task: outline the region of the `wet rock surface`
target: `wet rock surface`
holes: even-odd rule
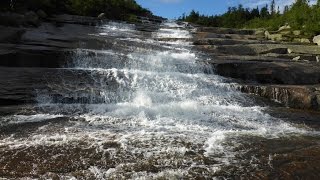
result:
[[[239,174],[238,169],[231,166],[224,171],[220,172],[222,177],[236,178],[255,179],[293,179],[297,178],[306,179],[317,179],[320,175],[318,170],[320,166],[317,160],[319,158],[318,154],[320,149],[318,140],[311,137],[297,137],[293,139],[287,138],[282,138],[274,140],[270,140],[257,137],[250,138],[246,137],[241,137],[247,140],[246,144],[239,146],[237,150],[246,149],[246,146],[255,147],[249,151],[245,151],[238,156],[239,159],[246,159],[251,158],[251,164],[254,164],[249,168],[243,168]],[[249,167],[243,162],[239,162],[243,167]],[[252,154],[256,154],[253,157]]]
[[[121,39],[127,36],[125,31],[123,35],[117,36],[107,34],[104,36],[96,36],[99,32],[103,32],[103,27],[97,27],[108,21],[102,21],[92,17],[88,17],[68,15],[58,15],[49,18],[49,21],[43,22],[37,27],[22,27],[0,26],[0,59],[1,77],[0,82],[1,86],[0,90],[1,100],[0,105],[11,105],[27,103],[34,103],[37,101],[35,98],[37,91],[45,88],[49,82],[55,81],[55,78],[63,72],[60,68],[66,67],[72,63],[76,48],[87,49],[85,54],[96,57],[98,57],[105,54],[99,50],[106,49],[124,52],[131,52],[130,46],[141,47],[142,49],[148,47],[161,50],[167,49],[161,46],[150,44],[144,44],[133,41],[125,41]],[[146,38],[150,37],[153,31],[158,28],[159,24],[155,24],[151,22],[147,24],[136,24],[137,29],[145,29],[141,32]],[[69,71],[66,76],[76,79],[82,73],[73,73]],[[30,18],[35,18],[35,14],[30,12]],[[136,37],[133,33],[132,38]]]

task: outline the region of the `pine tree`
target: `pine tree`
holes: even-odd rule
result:
[[[287,4],[284,8],[284,12],[282,13],[286,14],[289,10],[289,6]],[[319,1],[320,1],[320,0],[319,0]]]
[[[275,8],[275,0],[272,0],[270,8],[271,14],[272,15],[274,15],[276,13]]]
[[[260,13],[260,17],[265,18],[267,18],[269,15],[269,11],[267,3],[266,6],[262,8],[261,7]]]

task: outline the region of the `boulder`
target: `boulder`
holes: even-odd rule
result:
[[[306,43],[311,43],[309,39],[305,38],[295,38],[294,37],[293,42]]]
[[[25,15],[25,19],[26,23],[34,26],[38,26],[40,25],[40,21],[38,16],[35,12],[31,11],[27,12]]]
[[[267,31],[265,31],[265,38],[273,41],[282,41],[283,39],[283,35],[281,34],[271,34]]]
[[[264,34],[266,39],[269,39],[270,34],[269,31],[265,31]]]
[[[44,11],[40,9],[40,10],[37,11],[37,15],[42,19],[46,19],[48,16]]]
[[[99,14],[97,18],[100,20],[102,20],[106,18],[106,17],[105,13],[100,13],[102,14]]]
[[[296,61],[300,60],[300,58],[302,57],[298,56],[296,57],[291,60]]]
[[[309,39],[305,38],[301,38],[300,41],[302,43],[311,43]]]
[[[272,40],[273,41],[282,41],[283,39],[283,35],[281,34],[272,34],[270,35],[269,35],[268,39]]]
[[[318,36],[314,36],[313,40],[313,44],[314,43],[320,46],[320,35],[316,35]]]
[[[292,32],[294,33],[293,34],[296,36],[298,36],[302,34],[300,30],[296,30]]]
[[[278,31],[289,30],[291,29],[290,25],[284,25],[286,26],[281,26],[278,30]]]

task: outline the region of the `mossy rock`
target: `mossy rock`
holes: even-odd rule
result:
[[[128,14],[130,15],[127,15],[126,20],[125,18],[126,21],[131,23],[135,23],[139,22],[139,21],[136,15],[132,14]]]

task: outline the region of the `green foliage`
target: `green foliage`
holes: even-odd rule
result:
[[[237,7],[230,7],[227,12],[221,15],[215,16],[204,16],[199,14],[198,12],[192,11],[189,15],[180,17],[180,20],[196,23],[201,25],[210,26],[222,27],[237,28],[265,28],[271,30],[278,30],[278,28],[286,24],[290,25],[293,29],[298,30],[302,30],[306,36],[311,36],[320,33],[320,0],[317,1],[317,4],[312,6],[308,4],[308,0],[297,0],[290,6],[285,6],[283,13],[280,13],[279,10],[276,10],[276,1],[272,0],[270,6],[266,5],[259,10],[259,8],[252,9],[244,8],[241,4]]]
[[[6,11],[23,12],[31,10],[36,11],[41,9],[50,14],[57,14],[66,13],[78,15],[91,16],[96,16],[101,13],[105,13],[108,18],[117,19],[124,19],[129,18],[133,20],[133,15],[144,16],[149,16],[153,14],[150,11],[141,7],[141,6],[137,4],[135,0],[11,0],[0,0],[0,11]]]
[[[193,10],[188,16],[181,17],[180,20],[182,20],[208,26],[229,27],[235,27],[239,28],[242,27],[245,22],[249,19],[253,19],[260,16],[259,15],[260,13],[258,8],[254,9],[245,8],[244,9],[242,5],[237,6],[239,7],[230,7],[226,13],[222,15],[218,16],[205,16],[201,15]]]
[[[76,14],[82,15],[86,15],[95,16],[103,12],[107,14],[108,17],[119,18],[119,17],[123,17],[127,14],[145,15],[149,13],[150,14],[149,10],[144,9],[140,6],[133,0],[69,0],[70,5],[71,7],[71,11]]]
[[[63,12],[67,11],[68,3],[69,0],[1,0],[0,5],[0,10],[5,11],[11,11],[21,13],[31,10],[35,11],[40,9],[44,10],[49,13],[54,13]]]
[[[126,21],[127,21],[131,23],[139,22],[138,21],[138,20],[137,16],[133,14],[128,14],[130,15],[127,15],[126,19],[125,17]]]

